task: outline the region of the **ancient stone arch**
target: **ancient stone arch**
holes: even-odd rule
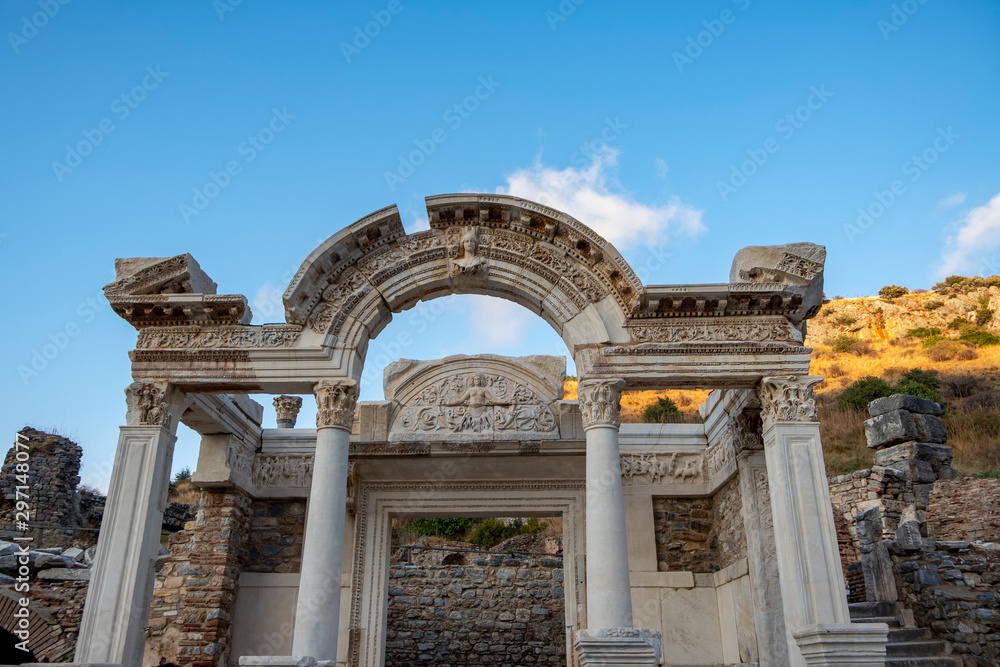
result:
[[[66,639],[63,627],[45,609],[35,602],[30,602],[27,607],[29,611],[27,632],[30,639],[29,646],[36,659],[47,662],[54,662],[71,659],[72,655],[72,643]],[[21,608],[21,595],[5,589],[0,589],[0,627],[13,635],[19,630],[24,630],[19,617],[15,615]]]
[[[885,652],[886,626],[850,624],[813,400],[808,348],[803,345],[806,322],[821,306],[825,248],[807,243],[750,247],[737,251],[727,283],[645,286],[614,247],[575,218],[533,202],[501,195],[455,194],[427,198],[430,229],[406,235],[395,207],[384,208],[342,229],[308,256],[284,293],[286,323],[253,326],[246,296],[216,294],[216,285],[190,256],[116,260],[117,280],[104,288],[113,309],[140,332],[131,357],[134,383],[126,389],[126,424],[121,430],[102,536],[76,654],[79,661],[138,665],[176,425],[181,420],[203,436],[195,482],[260,498],[308,496],[309,505],[287,665],[304,656],[378,666],[377,622],[361,625],[359,609],[379,610],[381,561],[360,560],[342,572],[346,542],[358,553],[383,553],[386,511],[379,515],[380,544],[369,544],[368,500],[394,485],[434,497],[435,485],[415,485],[408,475],[440,469],[442,460],[463,457],[448,482],[461,494],[487,483],[475,464],[504,460],[511,480],[546,476],[579,494],[585,518],[585,546],[574,566],[579,578],[572,641],[579,663],[652,665],[660,660],[660,630],[668,633],[662,661],[687,638],[670,635],[665,591],[697,589],[694,579],[658,571],[645,524],[652,525],[652,498],[684,494],[712,498],[723,491],[740,500],[739,522],[748,532],[746,556],[711,579],[713,604],[732,621],[716,640],[694,641],[695,660],[715,660],[705,647],[723,642],[725,661],[778,665],[833,664],[846,656],[874,665]],[[578,401],[562,401],[549,362],[487,358],[398,365],[384,403],[358,403],[358,388],[368,344],[396,314],[422,300],[455,293],[484,294],[515,301],[543,317],[565,340],[581,378]],[[625,388],[717,388],[702,409],[706,423],[637,430],[620,425],[620,394]],[[261,429],[262,406],[248,398],[252,394],[315,394],[316,429]],[[285,427],[295,424],[296,403],[280,397],[275,404]],[[341,591],[352,586],[355,603],[348,619],[341,616]]]

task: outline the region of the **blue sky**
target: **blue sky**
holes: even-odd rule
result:
[[[208,0],[148,3],[16,0],[0,8],[0,64],[6,96],[0,166],[0,265],[7,288],[0,431],[10,439],[24,424],[58,430],[84,445],[84,480],[104,488],[124,414],[123,389],[130,381],[127,356],[136,332],[109,310],[100,289],[113,278],[113,258],[192,253],[224,293],[247,294],[259,322],[283,319],[276,299],[299,264],[321,240],[377,208],[396,203],[409,230],[424,226],[423,196],[459,191],[510,192],[559,207],[610,238],[647,283],[724,282],[734,253],[743,246],[808,240],[828,246],[827,294],[870,295],[887,283],[927,288],[946,274],[998,274],[1000,235],[1000,3],[973,0],[810,3],[715,0],[711,2],[365,2],[347,3]],[[542,321],[507,303],[459,296],[399,315],[374,343],[363,398],[380,398],[379,365],[396,357],[430,358],[456,352],[565,353],[560,340]],[[197,440],[182,431],[174,468],[195,464]]]

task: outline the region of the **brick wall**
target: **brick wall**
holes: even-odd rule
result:
[[[562,560],[557,557],[532,558],[496,555],[489,558],[475,558],[469,566],[419,566],[396,564],[391,565],[385,665],[389,667],[411,667],[418,664],[450,665],[456,667],[467,665],[533,665],[566,666],[565,644],[566,640]]]
[[[299,572],[300,568],[305,522],[305,501],[301,499],[271,499],[269,500],[253,500],[250,506],[250,529],[248,545],[249,551],[245,570],[251,572],[269,572],[290,573]]]
[[[719,553],[719,565],[724,568],[736,561],[747,556],[746,536],[742,513],[742,503],[738,481],[738,477],[734,477],[728,483],[719,490],[714,499],[715,532],[717,536],[717,542]]]
[[[720,489],[714,498],[681,498],[669,497],[653,498],[654,526],[659,571],[690,571],[696,573],[709,573],[717,571],[746,556],[746,537],[742,514],[738,478],[734,478]]]
[[[934,485],[927,512],[928,530],[930,535],[945,540],[1000,542],[1000,479],[980,479],[966,478],[957,480],[939,481]]]

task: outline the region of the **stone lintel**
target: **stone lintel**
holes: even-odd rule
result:
[[[654,667],[659,664],[662,651],[662,640],[661,633],[655,630],[634,628],[600,628],[577,631],[574,644],[577,656],[581,667],[596,666],[619,667]]]
[[[849,623],[845,624],[821,624],[808,627],[792,632],[807,666],[812,667],[838,666],[875,667],[884,667],[885,661],[888,626],[883,623]]]

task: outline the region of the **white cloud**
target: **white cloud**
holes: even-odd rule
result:
[[[266,281],[257,291],[250,303],[253,314],[253,322],[258,323],[280,321],[284,321],[284,312],[282,300],[283,290],[270,281]]]
[[[663,243],[668,237],[681,235],[693,237],[707,230],[702,223],[702,211],[683,203],[675,194],[665,206],[649,206],[638,202],[620,186],[613,174],[617,162],[618,150],[607,148],[595,154],[590,165],[582,169],[570,167],[561,170],[546,166],[537,159],[531,167],[519,169],[507,177],[507,185],[496,188],[498,193],[522,197],[568,213],[596,231],[618,248]]]
[[[968,212],[964,218],[950,226],[939,272],[941,276],[960,274],[967,275],[981,271],[986,262],[985,255],[995,250],[1000,244],[1000,193],[987,203]]]
[[[495,347],[509,347],[521,345],[526,341],[525,329],[537,320],[538,316],[522,306],[510,301],[496,298],[483,297],[475,299],[469,312],[469,327],[470,339],[476,342],[478,346],[485,350]]]
[[[942,199],[938,203],[938,208],[953,208],[959,206],[966,200],[967,194],[965,193],[956,193]]]
[[[658,157],[654,159],[654,164],[657,174],[658,178],[665,179],[668,172],[668,166],[666,162],[663,158]]]

